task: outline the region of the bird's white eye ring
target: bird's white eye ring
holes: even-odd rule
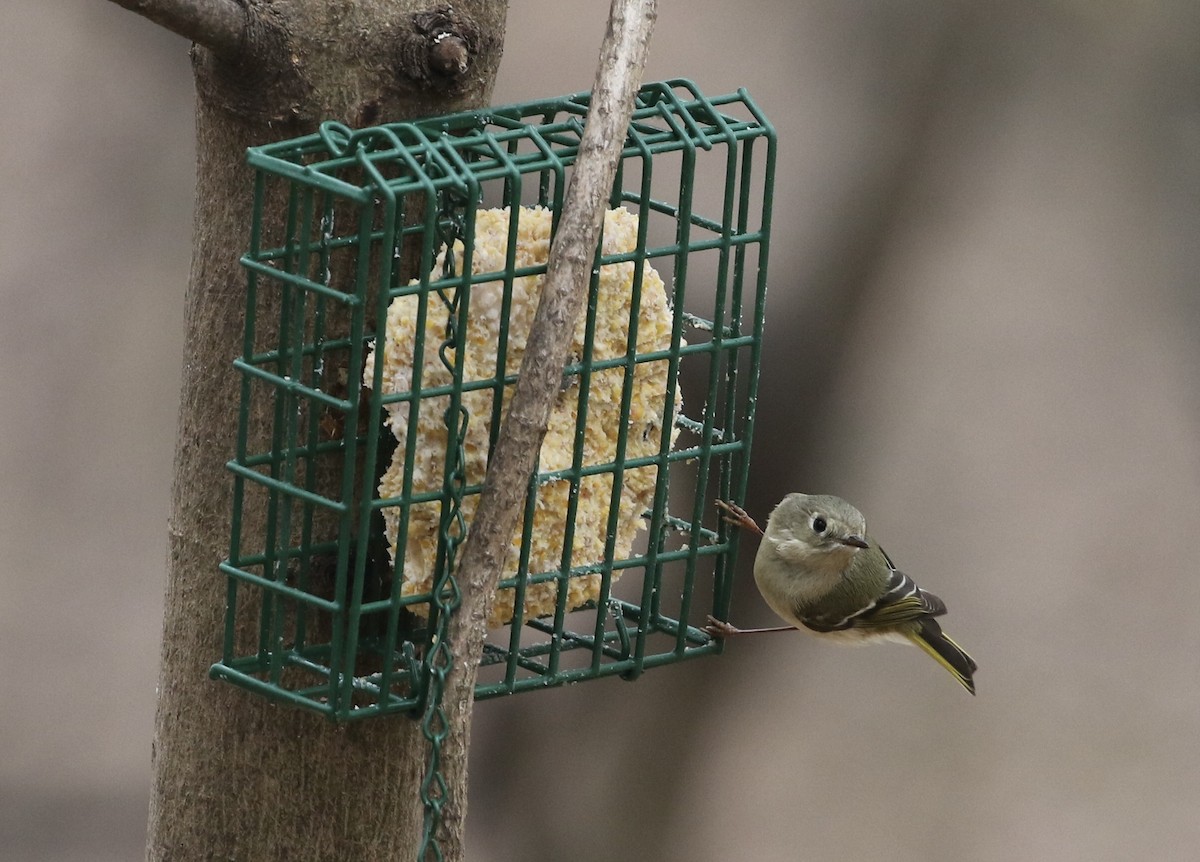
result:
[[[819,534],[823,533],[827,527],[827,523],[825,519],[818,515],[813,518],[812,523],[812,529]]]

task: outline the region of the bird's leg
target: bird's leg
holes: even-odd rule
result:
[[[724,639],[737,635],[754,634],[797,630],[792,626],[786,626],[750,629],[740,629],[725,621],[719,620],[709,614],[704,631],[711,637]],[[730,501],[716,500],[716,506],[722,513],[722,519],[733,526],[750,531],[759,536],[763,536],[763,531],[753,519],[740,507]]]
[[[763,536],[763,531],[751,517],[740,507],[730,502],[722,500],[716,500],[716,507],[722,511],[722,519],[732,525],[752,532],[759,536]]]
[[[727,622],[719,620],[709,614],[704,630],[710,637],[719,638],[728,638],[737,635],[755,634],[788,631],[798,631],[794,626],[786,626],[750,629],[740,629]]]

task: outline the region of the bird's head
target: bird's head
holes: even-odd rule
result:
[[[856,508],[838,497],[792,493],[785,497],[772,512],[768,520],[765,536],[784,560],[806,570],[844,570],[858,551],[868,547],[865,518]]]

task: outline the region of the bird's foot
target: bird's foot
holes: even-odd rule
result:
[[[706,619],[706,624],[703,630],[711,637],[721,639],[728,638],[742,633],[742,630],[727,622],[719,620],[709,614]]]
[[[734,526],[748,530],[758,535],[763,535],[763,531],[753,519],[742,508],[731,502],[718,499],[715,504],[722,513],[722,520]]]

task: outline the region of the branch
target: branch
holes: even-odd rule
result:
[[[140,15],[170,31],[228,57],[237,57],[243,49],[250,12],[242,0],[110,0],[118,5]]]
[[[636,92],[640,86],[656,7],[656,0],[614,0],[575,170],[568,188],[562,215],[551,249],[543,288],[514,391],[456,573],[464,597],[451,630],[453,655],[477,660],[490,606],[525,499],[528,481],[545,434],[551,410],[559,391],[572,334],[582,314],[604,213],[625,139]]]
[[[442,758],[445,765],[463,763],[461,775],[447,775],[450,799],[443,814],[450,838],[460,833],[466,806],[466,751],[470,727],[470,707],[490,609],[525,498],[527,487],[562,379],[571,337],[586,304],[587,290],[606,205],[625,140],[636,93],[640,87],[656,13],[656,0],[612,0],[608,29],[601,47],[600,61],[576,164],[568,187],[562,215],[551,248],[540,300],[527,342],[512,400],[503,424],[455,575],[462,593],[462,603],[451,620],[449,646],[456,660],[446,703],[448,726],[456,730],[443,747],[459,750]]]

